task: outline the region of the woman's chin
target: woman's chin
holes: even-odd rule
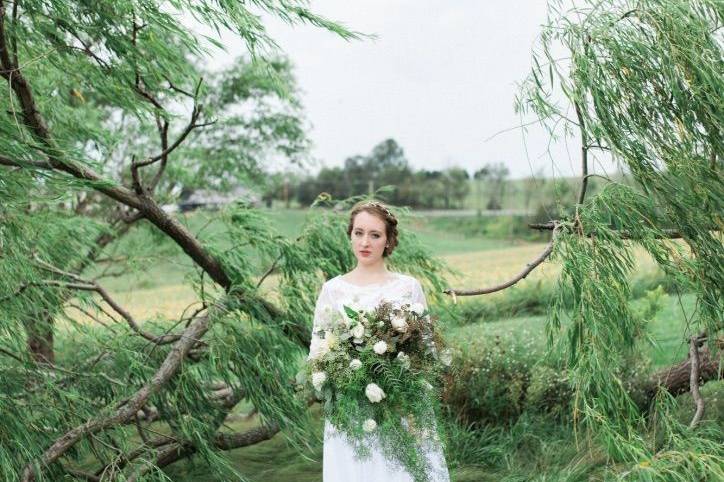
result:
[[[377,258],[370,256],[358,256],[357,259],[358,263],[362,265],[373,265],[380,262],[380,258]]]

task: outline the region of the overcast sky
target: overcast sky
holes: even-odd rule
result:
[[[348,156],[368,153],[376,143],[392,136],[402,146],[411,165],[416,168],[440,169],[451,166],[461,166],[472,172],[489,162],[504,162],[514,177],[525,177],[542,168],[544,175],[576,175],[580,173],[577,138],[553,145],[548,156],[549,140],[540,129],[530,128],[527,136],[517,129],[493,136],[522,122],[512,108],[517,88],[530,70],[532,45],[546,18],[546,2],[542,0],[520,0],[512,2],[471,0],[312,0],[311,7],[315,12],[342,23],[354,30],[377,35],[377,39],[346,42],[333,34],[311,26],[292,27],[276,19],[265,19],[270,33],[293,62],[308,120],[311,124],[310,136],[314,144],[312,154],[323,166],[341,165]],[[225,35],[223,41],[230,52],[240,52],[243,43],[231,35]],[[234,56],[219,52],[212,61],[214,66],[222,66]],[[611,164],[593,167],[596,172],[612,172]]]

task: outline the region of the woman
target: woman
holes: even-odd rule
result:
[[[353,308],[372,309],[384,300],[397,304],[410,303],[420,303],[427,308],[426,300],[419,281],[408,275],[388,271],[384,259],[391,254],[397,245],[397,218],[380,202],[364,202],[358,204],[352,209],[347,230],[353,252],[357,260],[357,266],[352,271],[329,280],[323,285],[316,304],[310,353],[314,352],[319,343],[319,327],[327,325],[329,320],[338,319],[336,313],[342,311],[344,304]],[[353,448],[329,421],[325,421],[323,460],[323,482],[413,482],[412,476],[402,467],[387,459],[374,446],[370,457],[360,460],[355,457]],[[435,437],[424,441],[421,448],[432,468],[430,480],[437,482],[449,482],[449,476],[441,445]]]

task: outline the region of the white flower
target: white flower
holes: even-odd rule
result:
[[[339,337],[333,333],[329,331],[326,335],[326,339],[328,348],[330,350],[334,349],[339,343]]]
[[[364,326],[360,323],[358,323],[350,332],[353,337],[354,337],[356,341],[358,339],[362,339],[364,335]]]
[[[342,313],[342,319],[340,324],[344,329],[348,329],[353,323],[353,319],[349,317],[349,316],[345,310],[343,310]]]
[[[363,424],[363,430],[366,432],[371,432],[375,430],[377,426],[377,424],[375,420],[371,419],[366,419]]]
[[[425,310],[424,306],[421,303],[417,302],[416,303],[412,303],[410,307],[410,310],[416,314],[416,315],[421,316]]]
[[[381,355],[385,353],[387,349],[387,345],[386,342],[381,340],[382,341],[379,341],[373,345],[373,349],[376,354]]]
[[[407,355],[402,351],[400,351],[397,356],[397,360],[406,368],[410,368],[410,357]]]
[[[400,316],[394,316],[391,320],[391,324],[393,328],[397,331],[401,333],[403,333],[407,331],[408,326],[407,322],[405,318]]]
[[[362,362],[358,359],[354,359],[350,362],[349,367],[354,370],[358,370],[362,366]]]
[[[327,376],[325,372],[315,372],[313,373],[312,374],[312,383],[316,390],[320,391],[323,385],[327,378]]]
[[[452,353],[450,349],[446,348],[440,353],[439,358],[442,363],[446,366],[450,366],[452,362]]]
[[[307,360],[319,360],[326,354],[330,351],[329,340],[326,338],[321,338],[315,335],[312,338],[310,346],[310,353]]]
[[[369,400],[373,403],[377,403],[381,401],[386,396],[384,392],[376,383],[371,383],[366,386],[365,394]]]

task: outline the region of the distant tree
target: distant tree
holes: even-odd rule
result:
[[[507,177],[509,176],[509,169],[502,163],[489,163],[475,172],[473,177],[484,185],[488,194],[488,201],[485,209],[494,210],[498,210],[502,208],[506,192]]]
[[[470,188],[469,180],[470,176],[465,169],[457,167],[452,167],[443,171],[442,179],[445,191],[444,200],[445,208],[458,207],[462,207],[463,203],[469,192]]]

